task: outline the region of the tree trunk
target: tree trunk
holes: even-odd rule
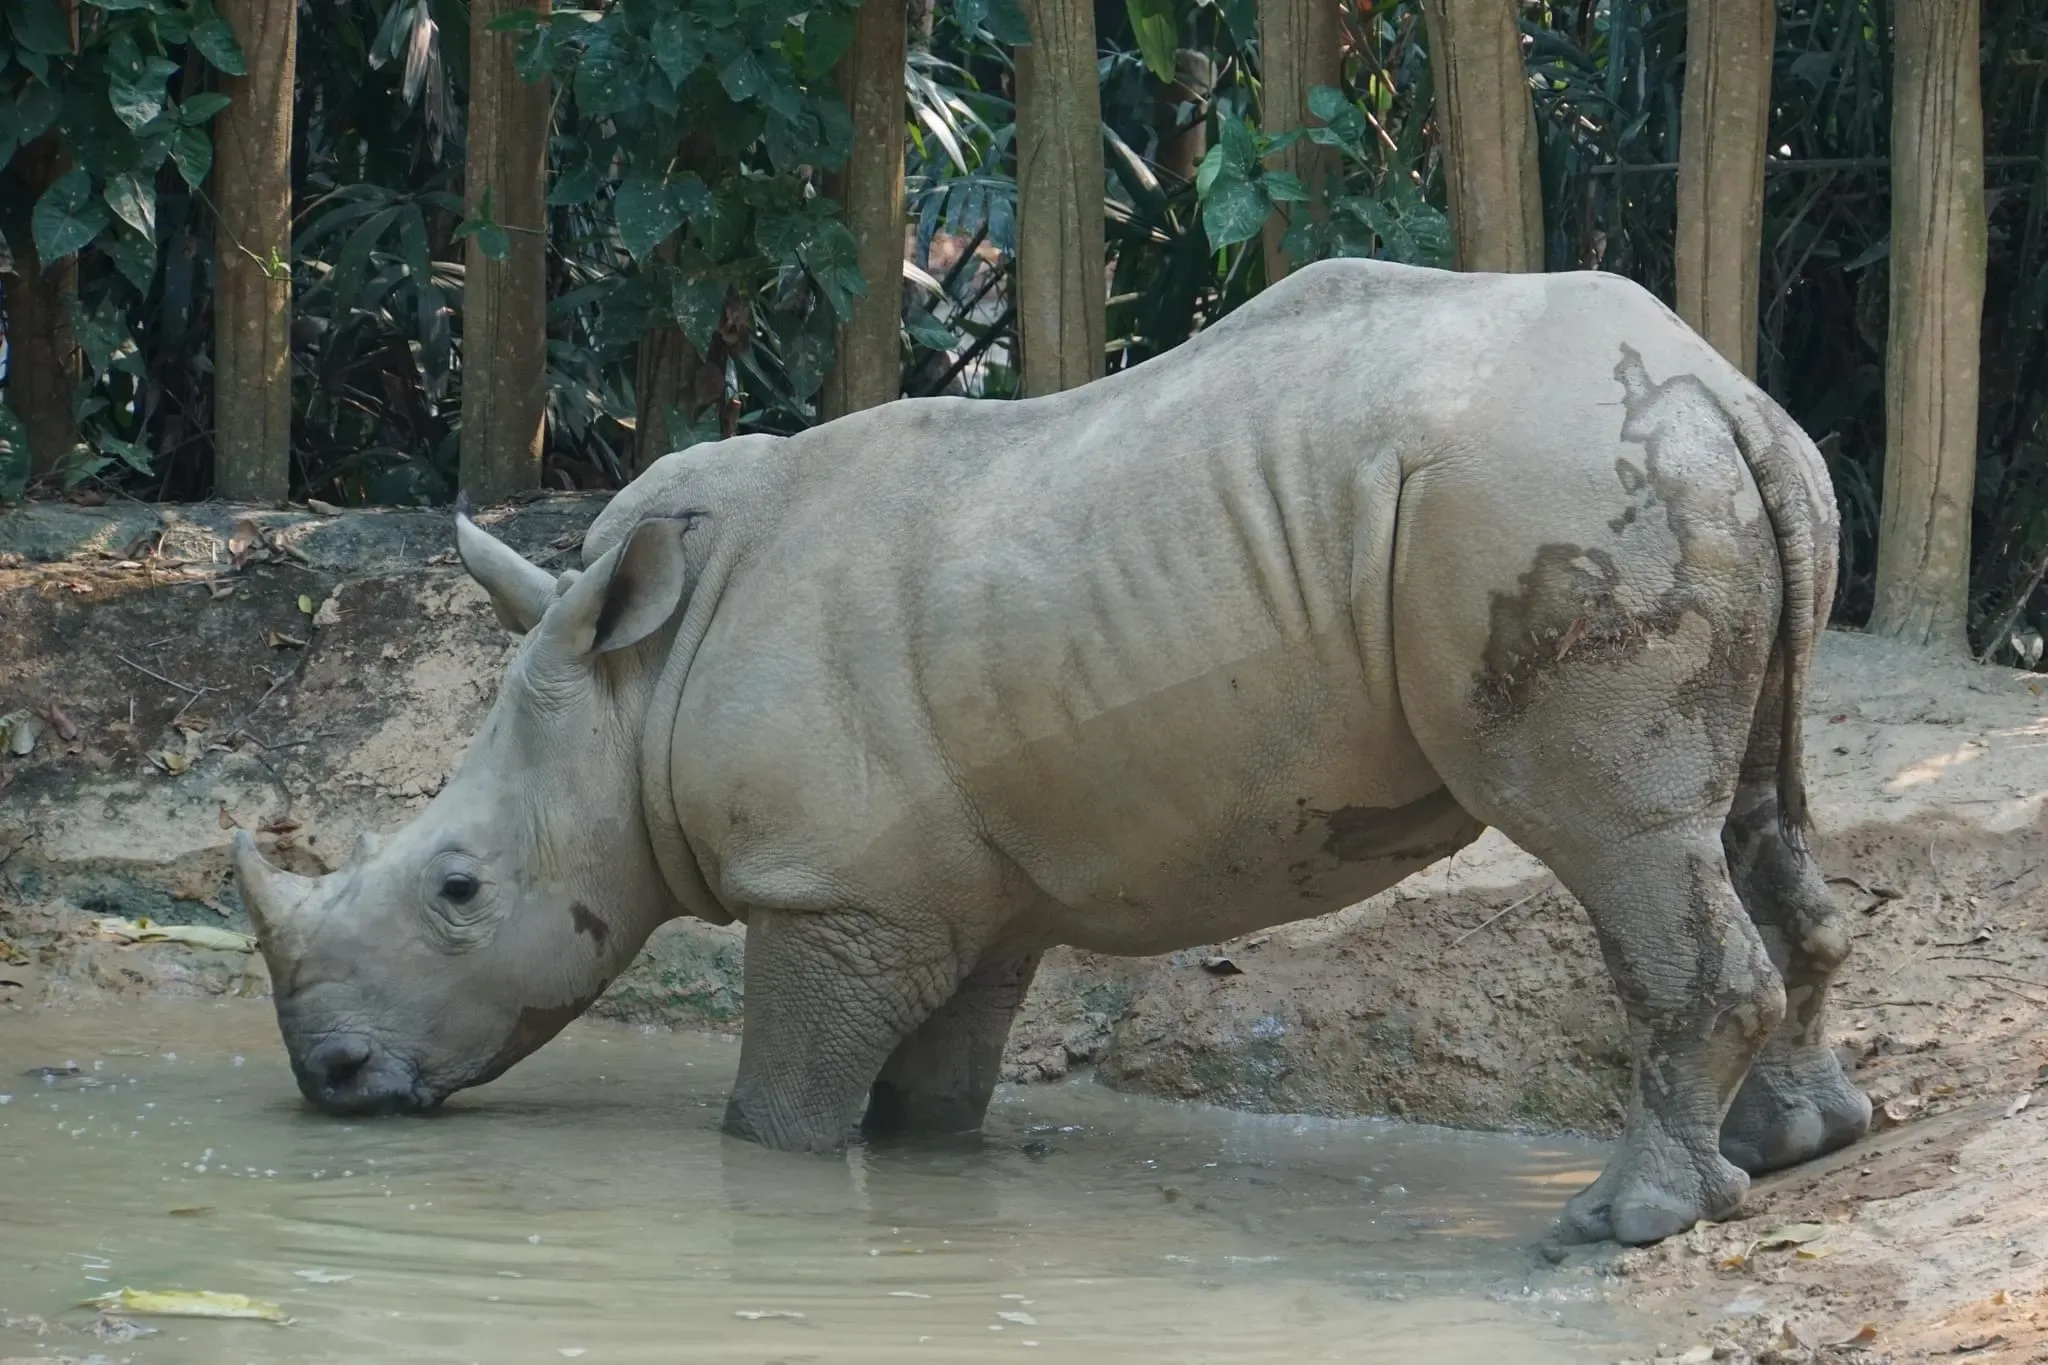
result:
[[[1342,24],[1337,0],[1259,0],[1257,17],[1261,44],[1261,122],[1268,135],[1313,124],[1308,109],[1309,91],[1316,85],[1340,86],[1342,71]],[[1290,172],[1302,180],[1312,196],[1310,204],[1277,206],[1264,227],[1263,242],[1268,284],[1279,281],[1292,266],[1280,244],[1290,225],[1290,212],[1306,211],[1319,216],[1323,186],[1340,165],[1336,150],[1303,140],[1267,159],[1268,168]]]
[[[264,0],[219,0],[219,10],[238,38],[246,57],[247,75],[222,78],[222,90],[232,101],[212,125],[218,151],[214,172],[216,290],[214,296],[214,491],[233,501],[276,503],[289,494],[291,439],[291,156],[297,7]]]
[[[1457,268],[1469,271],[1536,271],[1543,264],[1542,208],[1533,114],[1516,21],[1516,0],[1424,0],[1438,129],[1444,153],[1450,217],[1455,235]]]
[[[1756,374],[1758,278],[1763,208],[1763,174],[1769,126],[1776,0],[1690,0],[1677,194],[1676,295],[1678,314],[1748,377]]]
[[[1158,167],[1182,182],[1193,181],[1207,149],[1206,120],[1199,111],[1214,90],[1214,67],[1210,56],[1202,51],[1183,48],[1175,52],[1175,81],[1156,90],[1154,105],[1155,129],[1159,140]],[[1179,112],[1181,104],[1194,104],[1198,112],[1193,122],[1185,128],[1179,127]]]
[[[694,422],[701,408],[699,392],[705,367],[703,359],[679,327],[669,326],[650,332],[640,340],[636,360],[636,430],[635,475],[680,445],[682,431],[672,430],[668,415],[673,409],[685,422]]]
[[[1977,0],[1897,0],[1895,32],[1889,330],[1886,364],[1886,460],[1872,633],[1947,649],[1966,649],[1971,512],[1975,478],[1981,332],[1987,246]]]
[[[11,165],[0,171],[0,224],[14,253],[14,273],[4,281],[10,378],[3,397],[27,433],[32,479],[61,469],[81,439],[72,413],[77,382],[77,351],[66,304],[76,287],[76,257],[65,257],[47,270],[37,253],[31,226],[31,209],[67,165],[54,133],[43,135],[18,151]]]
[[[1040,396],[1085,383],[1104,373],[1106,337],[1106,265],[1103,209],[1104,171],[1094,15],[1091,0],[1025,0],[1033,43],[1016,49],[1018,202],[1018,310],[1025,394]]]
[[[836,359],[820,397],[820,414],[825,420],[894,400],[901,395],[902,272],[904,228],[905,77],[907,18],[905,0],[861,0],[852,47],[839,62],[839,85],[852,115],[854,134],[851,156],[831,188],[845,207],[847,224],[857,244],[859,266],[869,292],[855,302],[853,319],[838,330]]]
[[[488,189],[493,219],[508,233],[509,249],[503,260],[490,261],[477,234],[468,236],[465,253],[463,381],[460,476],[464,489],[479,503],[498,501],[540,485],[546,390],[546,173],[550,99],[546,82],[528,84],[515,69],[515,34],[491,31],[490,21],[526,8],[548,12],[547,0],[473,0],[470,11],[470,84],[465,205],[468,216],[479,216]]]

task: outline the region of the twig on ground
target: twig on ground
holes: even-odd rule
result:
[[[132,668],[164,684],[196,697],[211,689],[204,687],[196,688],[180,683],[122,655],[116,654],[117,659]]]
[[[1469,939],[1533,900],[1549,887],[1545,884],[1502,909],[1463,934],[1449,944],[1446,951],[1453,950]]]

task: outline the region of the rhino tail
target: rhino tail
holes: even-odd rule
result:
[[[1781,688],[1776,783],[1781,831],[1794,847],[1805,848],[1811,828],[1804,773],[1803,714],[1819,635],[1831,612],[1838,568],[1838,513],[1823,455],[1797,424],[1771,398],[1752,388],[1749,399],[1729,405],[1734,438],[1758,489],[1778,547],[1783,597],[1778,633],[1773,645]]]

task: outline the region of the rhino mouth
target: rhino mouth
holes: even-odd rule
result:
[[[294,1074],[303,1096],[322,1112],[339,1117],[360,1117],[424,1112],[438,1106],[444,1097],[424,1084],[414,1065],[363,1034],[337,1032],[324,1035],[291,1060]]]

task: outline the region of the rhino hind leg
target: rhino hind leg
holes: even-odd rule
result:
[[[834,1153],[856,1138],[872,1084],[898,1045],[953,994],[961,974],[953,941],[943,925],[910,918],[886,917],[859,911],[797,912],[756,908],[748,916],[744,973],[746,1009],[739,1065],[724,1117],[724,1131],[776,1150]]]
[[[980,1129],[999,1076],[1007,1037],[1035,973],[1040,954],[1033,952],[985,958],[962,982],[953,995],[897,1046],[872,1087],[864,1128],[869,1136],[964,1134]]]
[[[1829,986],[1848,949],[1847,925],[1810,851],[1787,837],[1782,827],[1776,783],[1779,690],[1775,676],[1766,682],[1742,776],[1722,839],[1733,881],[1786,987],[1787,1015],[1752,1066],[1723,1123],[1720,1148],[1728,1160],[1752,1175],[1782,1169],[1845,1146],[1866,1134],[1872,1113],[1869,1099],[1849,1081],[1826,1038],[1825,1009]]]

